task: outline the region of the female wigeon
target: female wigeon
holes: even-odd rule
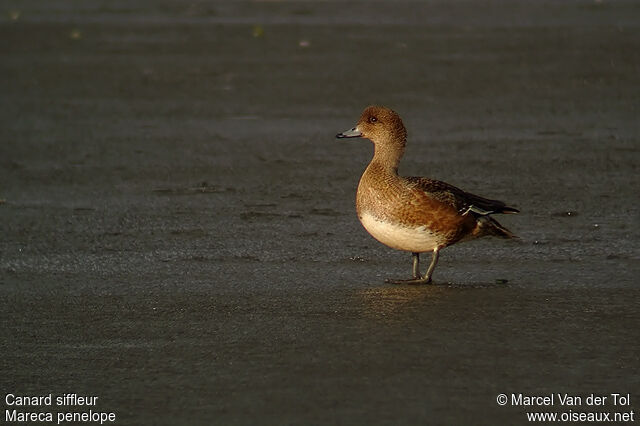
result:
[[[398,175],[398,166],[405,149],[407,133],[400,116],[391,109],[381,106],[369,106],[363,112],[355,128],[338,134],[336,138],[366,138],[374,142],[374,156],[360,179],[356,197],[356,208],[359,219],[366,230],[376,239],[391,248],[411,252],[413,260],[413,278],[406,280],[385,280],[395,284],[429,284],[441,249],[455,243],[485,236],[495,236],[505,238],[516,237],[489,215],[496,213],[518,213],[519,211],[500,201],[488,199],[468,193],[447,183],[423,177],[402,177]],[[432,251],[432,261],[423,277],[419,271],[419,253]]]

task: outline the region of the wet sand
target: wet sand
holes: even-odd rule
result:
[[[640,408],[639,220],[640,98],[640,7],[627,1],[362,3],[338,2],[111,2],[108,7],[89,0],[68,8],[35,0],[19,9],[2,11],[0,60],[0,194],[1,390],[26,395],[74,393],[99,396],[98,410],[116,412],[118,424],[525,424],[524,408],[497,405],[499,393],[631,393],[631,405],[618,411]],[[358,179],[373,151],[364,140],[337,141],[333,135],[354,125],[363,107],[373,102],[391,106],[402,115],[410,135],[401,173],[438,178],[485,197],[503,199],[523,212],[499,220],[522,238],[519,242],[487,239],[443,249],[432,287],[387,286],[382,280],[410,274],[410,255],[380,246],[359,225],[353,206]]]

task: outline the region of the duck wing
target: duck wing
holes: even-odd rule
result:
[[[423,191],[429,197],[450,205],[461,215],[465,215],[471,212],[475,216],[484,216],[495,213],[518,213],[520,210],[507,206],[504,202],[497,200],[489,199],[466,192],[456,187],[445,182],[421,177],[407,177],[404,178],[411,188]]]

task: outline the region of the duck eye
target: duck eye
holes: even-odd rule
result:
[[[377,118],[373,116],[372,116],[370,117],[369,118],[369,122],[371,123],[373,123],[377,122]]]

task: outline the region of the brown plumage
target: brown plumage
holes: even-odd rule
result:
[[[364,110],[356,126],[352,129],[337,135],[338,138],[368,138],[374,143],[374,156],[360,179],[356,197],[356,207],[359,219],[367,231],[376,239],[392,248],[413,252],[413,278],[409,280],[387,280],[393,283],[406,283],[417,284],[430,282],[441,249],[454,243],[484,236],[496,236],[504,238],[516,237],[489,215],[495,213],[518,213],[517,209],[508,206],[501,201],[488,199],[469,193],[447,183],[422,177],[402,177],[398,175],[398,166],[406,145],[407,132],[398,114],[388,108],[380,106],[370,106]],[[424,277],[419,272],[419,253],[433,251],[432,261]]]

